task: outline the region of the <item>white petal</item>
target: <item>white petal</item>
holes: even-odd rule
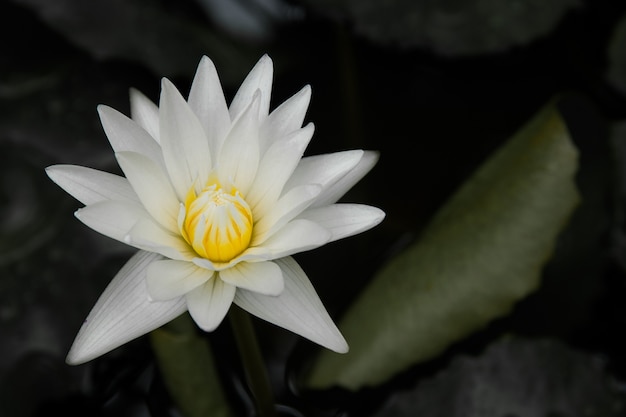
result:
[[[57,184],[67,192],[83,204],[88,205],[93,204],[100,201],[113,200],[125,201],[138,203],[140,201],[126,178],[116,175],[81,166],[69,165],[56,165],[45,168],[47,175]]]
[[[219,157],[217,161],[219,174],[223,181],[232,182],[245,196],[250,187],[256,174],[259,163],[258,130],[258,114],[259,110],[260,94],[257,94],[248,107],[234,123],[232,128],[223,144]]]
[[[323,245],[330,241],[332,235],[329,231],[315,223],[307,220],[296,219],[288,223],[266,240],[259,248],[270,253],[273,260],[296,253],[313,249]]]
[[[331,242],[333,241],[357,234],[369,229],[377,225],[384,219],[385,213],[381,210],[375,207],[357,204],[335,204],[333,205],[315,208],[310,208],[301,213],[297,218],[310,220],[320,225],[329,230],[332,234]]]
[[[151,219],[142,219],[132,226],[124,238],[124,242],[140,249],[159,253],[168,258],[176,260],[184,260],[188,261],[196,257],[195,253],[180,235],[173,234],[164,229]]]
[[[196,72],[191,88],[188,100],[189,105],[198,118],[203,127],[207,137],[210,151],[213,156],[217,156],[230,127],[230,117],[224,95],[216,69],[212,61],[208,57],[203,56]]]
[[[278,295],[283,291],[284,283],[281,268],[273,262],[254,262],[256,263],[241,262],[233,267],[219,272],[219,277],[227,283],[237,287],[267,295]]]
[[[149,133],[156,142],[160,142],[159,125],[159,111],[157,105],[149,99],[141,92],[131,87],[130,92],[130,110],[131,118],[145,130]]]
[[[337,202],[341,197],[359,181],[374,167],[379,158],[378,152],[370,151],[365,151],[358,164],[344,176],[332,184],[324,190],[313,205],[314,207],[323,206]]]
[[[217,277],[215,277],[186,294],[187,305],[191,316],[199,327],[206,331],[212,331],[221,323],[232,303],[236,291],[236,287],[226,283]]]
[[[268,250],[264,250],[261,248],[248,248],[245,252],[229,262],[225,263],[214,263],[205,258],[196,257],[191,260],[194,264],[202,268],[212,271],[222,271],[233,267],[242,262],[255,262],[268,261],[273,258],[271,254]]]
[[[162,88],[160,100],[160,136],[164,159],[172,183],[180,200],[184,201],[187,193],[196,180],[204,182],[208,177],[211,167],[211,158],[206,135],[199,120],[174,85],[168,80],[164,78],[162,82]]]
[[[164,227],[172,232],[178,233],[178,217],[180,204],[167,176],[157,164],[140,154],[132,152],[118,152],[116,156],[119,164],[143,205],[156,221]]]
[[[274,142],[264,154],[260,162],[254,183],[246,195],[246,200],[254,212],[264,212],[275,203],[282,191],[285,184],[294,171],[312,137],[314,130],[313,124],[309,124],[305,127],[297,130],[293,132],[285,138]]]
[[[132,257],[113,279],[104,291],[83,324],[66,359],[69,364],[80,364],[95,358],[123,344],[155,329],[177,317],[186,310],[186,303],[183,297],[169,301],[159,302],[151,302],[148,297],[145,280],[147,266],[156,260],[160,259],[159,255],[140,251]]]
[[[104,235],[125,243],[125,237],[135,224],[140,220],[153,221],[149,213],[140,204],[136,203],[109,200],[95,203],[76,211],[75,216],[86,225],[96,231]]]
[[[267,296],[252,291],[238,290],[234,302],[239,306],[255,316],[291,331],[329,349],[339,353],[344,353],[348,351],[348,345],[327,312],[306,275],[297,263],[292,258],[288,257],[276,261],[283,271],[285,282],[285,288],[279,296]]]
[[[135,122],[116,110],[107,106],[99,105],[98,110],[103,127],[112,147],[115,152],[122,152],[127,151],[136,152],[144,155],[163,166],[163,159],[161,149],[159,145],[150,134]]]
[[[224,268],[221,268],[223,264],[215,263],[205,258],[199,257],[194,257],[191,261],[197,266],[206,269],[210,271],[218,271],[222,269]],[[225,265],[225,267],[229,267],[233,265]]]
[[[364,153],[362,150],[351,150],[302,158],[288,181],[284,186],[283,193],[292,188],[299,185],[310,184],[320,184],[324,189],[329,188],[336,182],[357,166]]]
[[[173,260],[161,260],[152,263],[148,268],[147,273],[147,289],[151,298],[155,300],[165,300],[175,298],[183,295],[208,281],[216,273],[199,267],[190,262]]]
[[[255,222],[251,246],[256,246],[261,244],[273,234],[287,223],[293,219],[310,205],[314,201],[321,191],[320,185],[303,185],[292,189],[279,199],[277,203],[261,218]]]
[[[260,141],[262,152],[274,141],[291,133],[301,127],[311,98],[311,87],[307,85],[289,99],[284,102],[271,113],[261,126],[260,133]]]
[[[269,56],[264,55],[253,68],[243,82],[232,101],[229,110],[231,120],[236,120],[239,116],[251,103],[254,95],[257,90],[261,91],[261,97],[260,110],[261,120],[265,119],[269,112],[269,107],[271,92],[273,73],[273,64]]]

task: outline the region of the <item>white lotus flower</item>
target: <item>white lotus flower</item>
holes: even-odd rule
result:
[[[51,179],[86,206],[75,213],[77,218],[96,231],[140,249],[117,274],[101,296],[84,323],[68,355],[67,363],[82,364],[162,325],[188,310],[199,327],[210,332],[220,324],[232,303],[261,318],[289,330],[337,352],[347,352],[347,344],[323,306],[307,276],[290,255],[369,229],[382,220],[385,214],[374,206],[334,203],[375,165],[377,153],[358,150],[302,158],[314,129],[312,124],[302,125],[310,97],[310,87],[305,87],[269,114],[273,69],[271,58],[264,56],[253,68],[227,108],[215,67],[208,57],[201,59],[187,102],[169,80],[163,79],[159,107],[135,90],[131,91],[131,119],[104,105],[98,108],[103,127],[126,178],[80,166],[58,165],[46,169]]]

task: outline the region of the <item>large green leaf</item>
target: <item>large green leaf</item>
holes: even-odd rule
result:
[[[353,389],[380,383],[413,364],[433,358],[453,343],[484,326],[493,319],[507,314],[516,302],[531,293],[539,284],[542,267],[552,253],[557,237],[579,200],[574,178],[577,166],[577,152],[571,142],[566,128],[556,109],[550,105],[536,116],[490,158],[451,198],[437,214],[416,243],[387,264],[376,276],[346,313],[339,325],[351,348],[348,354],[340,355],[327,351],[321,353],[307,378],[308,385],[316,388],[337,385]]]
[[[150,333],[151,342],[157,359],[158,365],[170,394],[178,406],[184,417],[231,417],[232,413],[225,398],[215,366],[210,348],[206,341],[195,334],[195,327],[189,315],[185,314],[164,326]]]

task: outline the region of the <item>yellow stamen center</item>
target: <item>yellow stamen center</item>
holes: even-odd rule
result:
[[[253,218],[250,208],[239,192],[232,186],[229,192],[224,189],[217,182],[207,186],[198,194],[193,186],[187,196],[184,206],[184,217],[179,219],[179,225],[183,236],[196,252],[200,256],[215,262],[228,262],[243,252],[249,245],[251,238],[253,226]]]

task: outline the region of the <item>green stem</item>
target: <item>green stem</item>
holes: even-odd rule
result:
[[[259,417],[275,417],[275,405],[270,383],[265,366],[254,331],[251,319],[248,313],[233,304],[228,313],[238,349],[241,357],[246,378],[249,387],[253,395]]]

